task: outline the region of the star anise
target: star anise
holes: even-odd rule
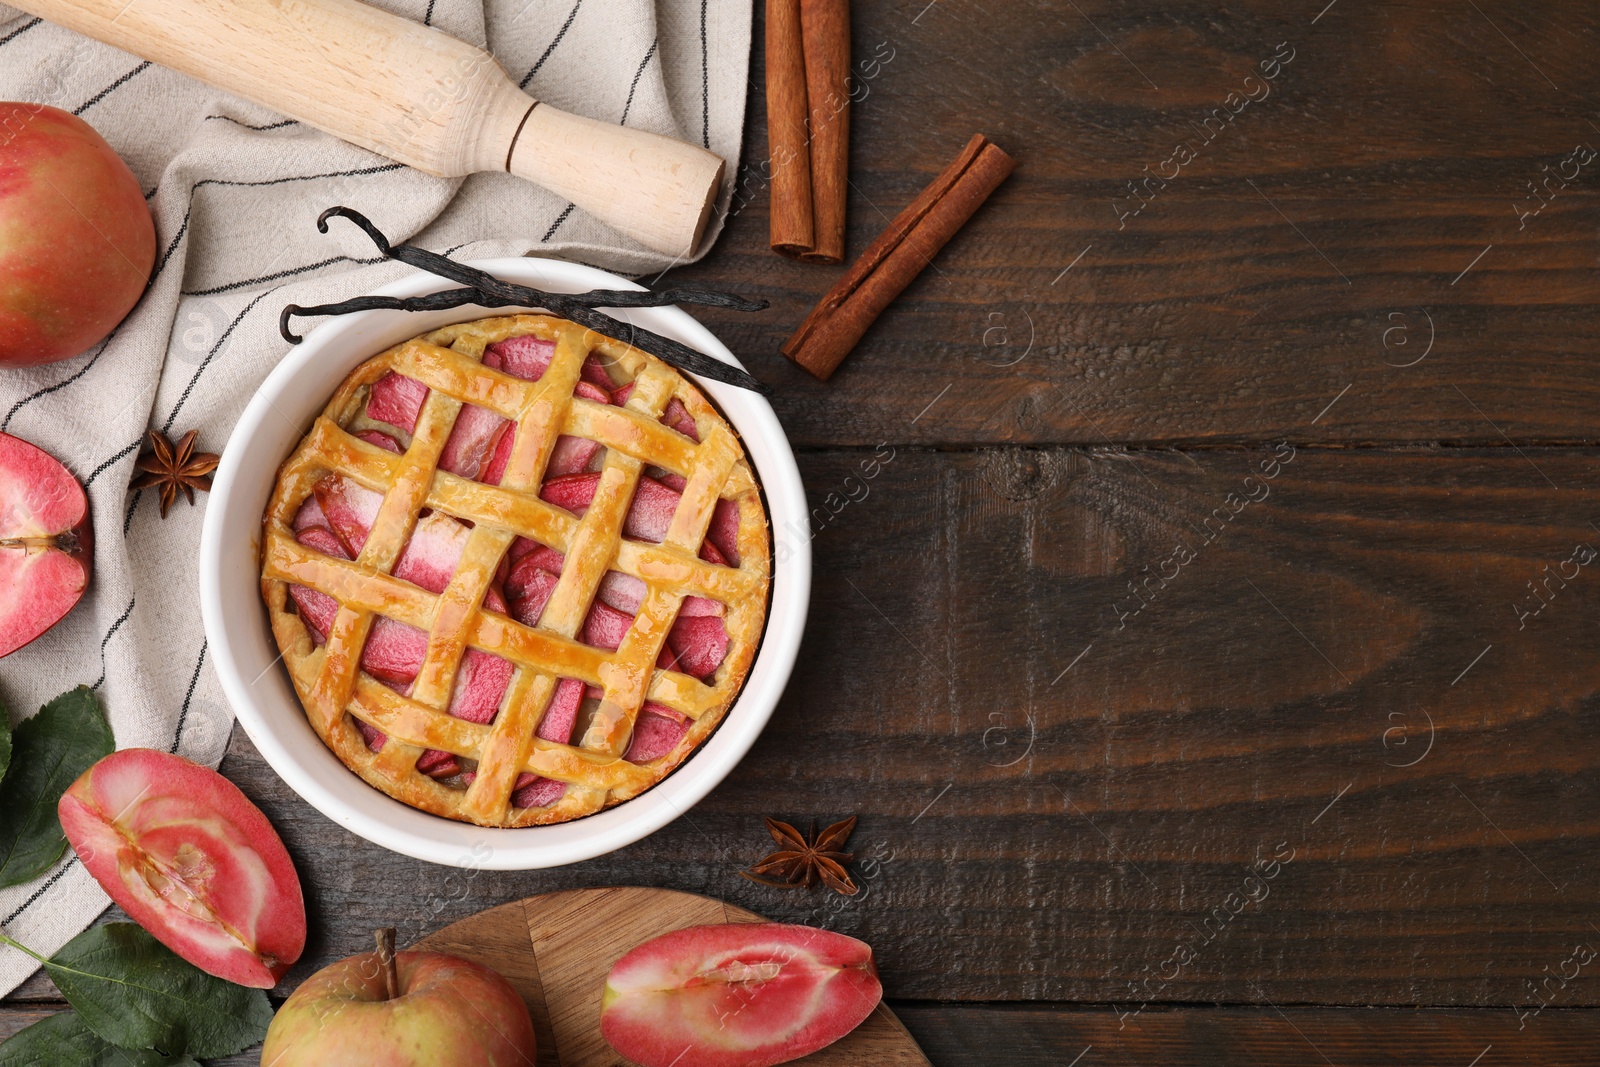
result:
[[[148,434],[152,452],[139,458],[135,467],[140,472],[131,483],[131,489],[158,488],[160,497],[160,514],[163,519],[181,491],[192,506],[195,502],[195,491],[210,492],[211,474],[218,466],[221,457],[211,453],[196,453],[194,449],[198,431],[190,430],[174,445],[159,431],[151,430]]]
[[[791,825],[771,818],[764,819],[769,832],[781,848],[740,874],[745,878],[766,885],[782,888],[812,887],[820,881],[841,894],[851,896],[859,891],[845,867],[854,854],[842,851],[856,824],[857,818],[853,816],[828,827],[818,835],[813,821],[808,835],[803,835]]]

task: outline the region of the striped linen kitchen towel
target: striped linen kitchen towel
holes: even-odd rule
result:
[[[353,226],[318,234],[314,220],[325,207],[343,203],[364,212],[387,234],[465,259],[533,253],[559,256],[630,274],[656,273],[670,264],[541,188],[500,173],[441,180],[401,166],[230,95],[0,4],[0,99],[46,103],[82,116],[122,155],[148,193],[159,239],[154,276],[141,302],[108,340],[76,358],[44,367],[0,371],[0,429],[38,444],[66,462],[89,490],[95,538],[94,577],[86,599],[54,630],[0,663],[0,699],[16,721],[74,684],[94,685],[108,710],[119,747],[153,747],[216,766],[226,750],[233,717],[207,660],[195,571],[205,498],[193,509],[180,501],[163,523],[154,492],[128,490],[147,427],[176,436],[197,429],[199,450],[220,452],[254,389],[289,349],[277,332],[277,314],[286,303],[323,304],[371,291],[409,269],[381,261]],[[489,49],[527,92],[564,110],[698,142],[729,160],[717,218],[727,210],[740,151],[753,14],[748,0],[369,0]],[[48,955],[88,925],[109,901],[72,855],[34,884],[0,891],[0,925],[20,941]],[[0,996],[16,987],[36,966],[15,950],[0,948]]]

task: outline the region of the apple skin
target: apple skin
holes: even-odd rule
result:
[[[106,336],[131,310],[143,292],[155,260],[156,238],[152,217],[137,180],[122,159],[88,123],[66,112],[40,104],[0,102],[0,366],[25,366],[56,361],[80,354]]]
[[[526,1006],[509,982],[491,969],[458,957],[428,952],[403,952],[396,955],[400,996],[384,1001],[384,983],[377,953],[365,953],[331,965],[306,980],[286,1001],[271,1022],[260,1061],[272,1067],[328,1067],[347,1064],[368,1067],[532,1067],[537,1061],[534,1029]]]

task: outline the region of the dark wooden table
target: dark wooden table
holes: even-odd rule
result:
[[[1594,1062],[1599,1000],[1600,676],[1600,390],[1600,160],[1600,14],[1590,5],[1477,0],[977,3],[859,3],[854,28],[857,56],[893,56],[864,74],[853,122],[850,248],[858,250],[979,130],[1019,158],[1018,171],[824,386],[780,358],[776,348],[838,273],[769,254],[759,43],[737,213],[711,256],[672,278],[770,296],[768,313],[701,315],[775,392],[815,509],[813,608],[799,668],[769,729],[744,763],[694,811],[633,848],[556,872],[468,875],[398,857],[341,831],[290,793],[238,732],[223,767],[279,825],[304,874],[315,918],[310,948],[284,989],[394,921],[411,938],[502,900],[559,888],[630,882],[707,893],[785,920],[824,923],[875,945],[889,996],[937,1064],[1502,1064]],[[761,815],[819,822],[858,812],[865,892],[850,902],[765,889],[735,874],[766,850]],[[0,1034],[51,1008],[53,990],[36,978],[0,1014]]]

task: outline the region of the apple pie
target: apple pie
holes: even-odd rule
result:
[[[435,330],[367,360],[347,378],[282,468],[263,521],[262,588],[276,640],[312,727],[346,766],[389,796],[432,814],[488,826],[518,827],[571,820],[636,796],[664,778],[710,735],[740,692],[764,630],[770,579],[768,521],[757,482],[734,429],[685,377],[652,355],[561,318],[529,314],[484,319]]]

